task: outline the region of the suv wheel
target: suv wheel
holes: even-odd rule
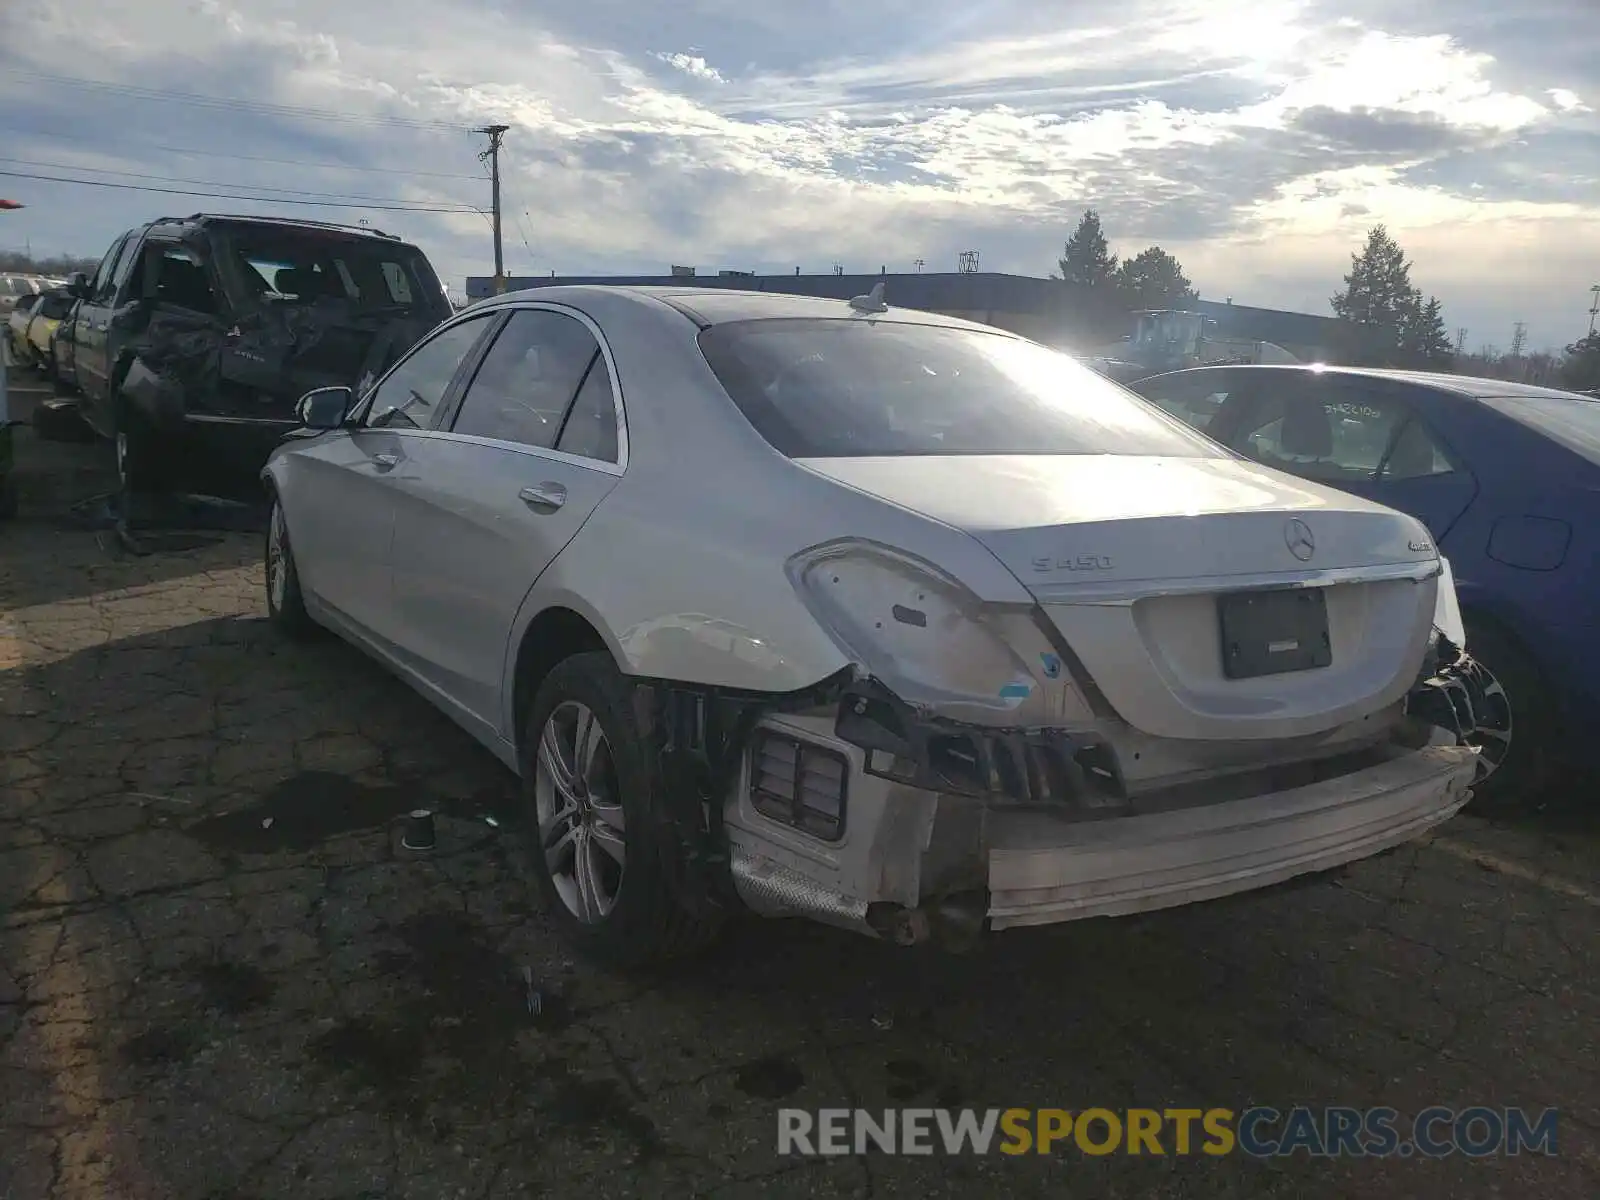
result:
[[[687,912],[670,892],[663,866],[664,855],[678,852],[660,812],[662,781],[638,728],[627,685],[610,656],[604,651],[577,654],[555,665],[535,693],[522,745],[522,784],[529,865],[549,913],[567,939],[582,952],[621,965],[635,965],[687,954],[710,943],[721,921]]]
[[[163,482],[163,463],[154,432],[125,401],[118,403],[115,410],[113,438],[119,487],[123,493],[156,490]]]

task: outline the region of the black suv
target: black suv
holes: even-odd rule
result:
[[[80,302],[63,349],[83,398],[82,415],[97,433],[116,442],[119,477],[125,489],[164,489],[194,473],[253,480],[274,444],[298,423],[294,414],[299,397],[318,386],[343,385],[361,392],[425,333],[454,313],[444,288],[422,251],[382,231],[301,220],[198,214],[183,218],[164,218],[128,231],[113,243],[91,278],[76,274],[67,287]]]

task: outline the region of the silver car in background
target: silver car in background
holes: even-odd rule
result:
[[[367,649],[521,775],[534,878],[564,932],[584,949],[632,962],[699,946],[731,911],[807,916],[902,942],[1173,906],[1262,886],[1384,851],[1448,819],[1467,800],[1475,752],[1459,745],[1462,693],[1439,646],[1461,637],[1448,568],[1414,518],[1241,460],[1061,354],[992,328],[884,306],[877,295],[844,302],[707,288],[552,287],[478,303],[433,332],[364,396],[323,388],[300,402],[304,429],[275,452],[263,473],[273,501],[266,547],[269,615],[292,634],[323,625]]]

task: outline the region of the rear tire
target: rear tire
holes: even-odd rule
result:
[[[1481,748],[1479,772],[1473,786],[1471,810],[1484,815],[1536,809],[1545,799],[1544,793],[1556,774],[1560,736],[1556,706],[1551,702],[1548,685],[1532,661],[1515,640],[1490,621],[1469,617],[1466,621],[1468,654],[1489,676],[1479,680],[1488,712],[1479,718],[1479,730],[1467,740]]]
[[[654,758],[640,732],[628,685],[608,652],[577,653],[557,664],[541,682],[531,705],[521,747],[524,830],[530,871],[551,917],[566,940],[581,953],[616,966],[638,966],[695,953],[713,942],[723,923],[718,914],[700,915],[687,911],[668,887],[667,856],[681,853],[661,811],[664,784]]]
[[[153,430],[126,401],[119,401],[115,408],[113,437],[119,486],[123,494],[161,490],[168,482],[165,459]]]
[[[306,610],[281,503],[275,493],[269,493],[271,501],[265,544],[265,573],[268,616],[272,624],[291,638],[302,640],[314,633],[317,627]]]

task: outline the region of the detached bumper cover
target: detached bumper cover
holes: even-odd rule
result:
[[[1217,898],[1345,864],[1402,844],[1453,816],[1469,799],[1477,752],[1467,747],[1433,745],[1336,779],[1245,800],[1106,821],[1073,822],[1034,810],[995,814],[989,854],[990,921],[994,929],[1141,912]]]

